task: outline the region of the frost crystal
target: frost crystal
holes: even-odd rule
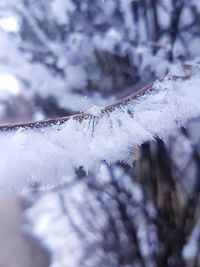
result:
[[[40,180],[46,183],[55,183],[66,178],[73,173],[75,169],[81,167],[87,171],[96,168],[102,160],[110,163],[118,161],[132,162],[133,155],[132,151],[146,141],[152,140],[157,137],[164,139],[183,125],[190,119],[196,117],[200,114],[200,92],[199,87],[200,81],[200,77],[195,76],[187,80],[165,80],[154,84],[153,89],[138,98],[110,111],[100,112],[101,109],[91,109],[92,116],[88,116],[81,120],[71,119],[60,125],[38,129],[21,129],[16,131],[6,132],[1,132],[0,137],[1,157],[0,166],[1,188],[20,188],[32,180]]]

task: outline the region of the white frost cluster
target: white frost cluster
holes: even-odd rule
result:
[[[199,258],[198,246],[199,246],[200,228],[200,218],[198,218],[197,222],[189,238],[187,243],[184,246],[182,251],[182,255],[185,261],[193,263],[196,259],[197,256]]]
[[[56,19],[58,24],[62,24],[60,25],[70,22],[67,20],[69,20],[68,16],[67,16],[69,12],[73,12],[75,8],[75,7],[71,0],[66,1],[58,0],[53,0],[51,4],[51,10]]]
[[[127,104],[110,112],[94,115],[87,119],[80,121],[72,119],[63,124],[41,129],[21,129],[17,131],[7,132],[1,132],[0,137],[0,184],[1,188],[20,188],[26,185],[30,180],[40,180],[46,183],[56,183],[68,178],[67,176],[73,174],[75,169],[81,167],[88,171],[98,167],[101,160],[105,161],[109,163],[115,162],[119,160],[131,163],[133,159],[134,149],[139,146],[144,142],[159,137],[164,140],[170,134],[177,130],[179,126],[183,125],[190,119],[200,115],[200,76],[196,76],[184,81],[167,79],[162,82],[155,82],[154,89],[135,100],[131,101]]]

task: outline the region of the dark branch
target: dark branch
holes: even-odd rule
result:
[[[33,122],[16,123],[16,124],[1,125],[0,128],[0,132],[11,131],[15,131],[19,129],[41,129],[47,127],[53,126],[54,125],[58,125],[58,126],[63,124],[70,119],[81,121],[94,117],[94,115],[89,113],[81,113],[70,116],[56,118],[52,118],[45,120]],[[148,85],[135,92],[120,100],[111,105],[108,106],[102,109],[100,115],[98,115],[99,117],[107,113],[114,111],[114,110],[122,107],[127,105],[130,101],[136,100],[150,91],[154,89],[153,84],[155,83],[152,83]],[[186,79],[183,77],[172,76],[174,77],[169,78],[175,80],[180,79]]]

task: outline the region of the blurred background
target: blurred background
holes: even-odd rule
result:
[[[199,119],[190,122],[188,129],[182,128],[178,135],[171,135],[165,144],[160,140],[152,143],[146,143],[134,153],[137,159],[133,164],[133,168],[121,163],[109,166],[103,161],[99,173],[93,172],[87,174],[81,169],[72,177],[68,177],[65,183],[52,186],[44,186],[38,183],[32,184],[20,192],[5,192],[1,189],[0,202],[0,267],[172,267],[200,267],[200,180]],[[49,0],[0,0],[0,124],[8,124],[16,122],[39,120],[69,115],[89,109],[92,105],[101,106],[108,105],[151,82],[169,75],[187,76],[199,71],[200,41],[200,0],[194,0]]]

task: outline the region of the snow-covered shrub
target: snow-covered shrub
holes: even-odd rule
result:
[[[20,189],[34,181],[43,181],[42,186],[46,185],[46,191],[37,191],[35,196],[26,195],[32,206],[27,212],[29,218],[32,222],[35,233],[42,238],[52,251],[53,257],[52,266],[109,266],[175,266],[185,266],[185,262],[198,266],[199,216],[199,172],[200,160],[198,146],[190,135],[198,134],[198,130],[189,131],[184,128],[190,119],[199,117],[200,108],[199,77],[200,36],[199,21],[200,12],[199,1],[163,0],[94,0],[37,0],[0,0],[0,76],[12,75],[20,88],[15,95],[9,94],[0,98],[0,114],[16,114],[15,101],[30,105],[25,117],[30,121],[70,115],[76,111],[86,111],[71,118],[67,117],[13,126],[0,127],[0,186],[3,192],[12,189]],[[131,94],[148,83],[148,86],[138,94]],[[5,22],[14,20],[16,22],[9,27]],[[131,95],[120,102],[115,101],[127,95]],[[124,162],[134,166],[129,168]]]

